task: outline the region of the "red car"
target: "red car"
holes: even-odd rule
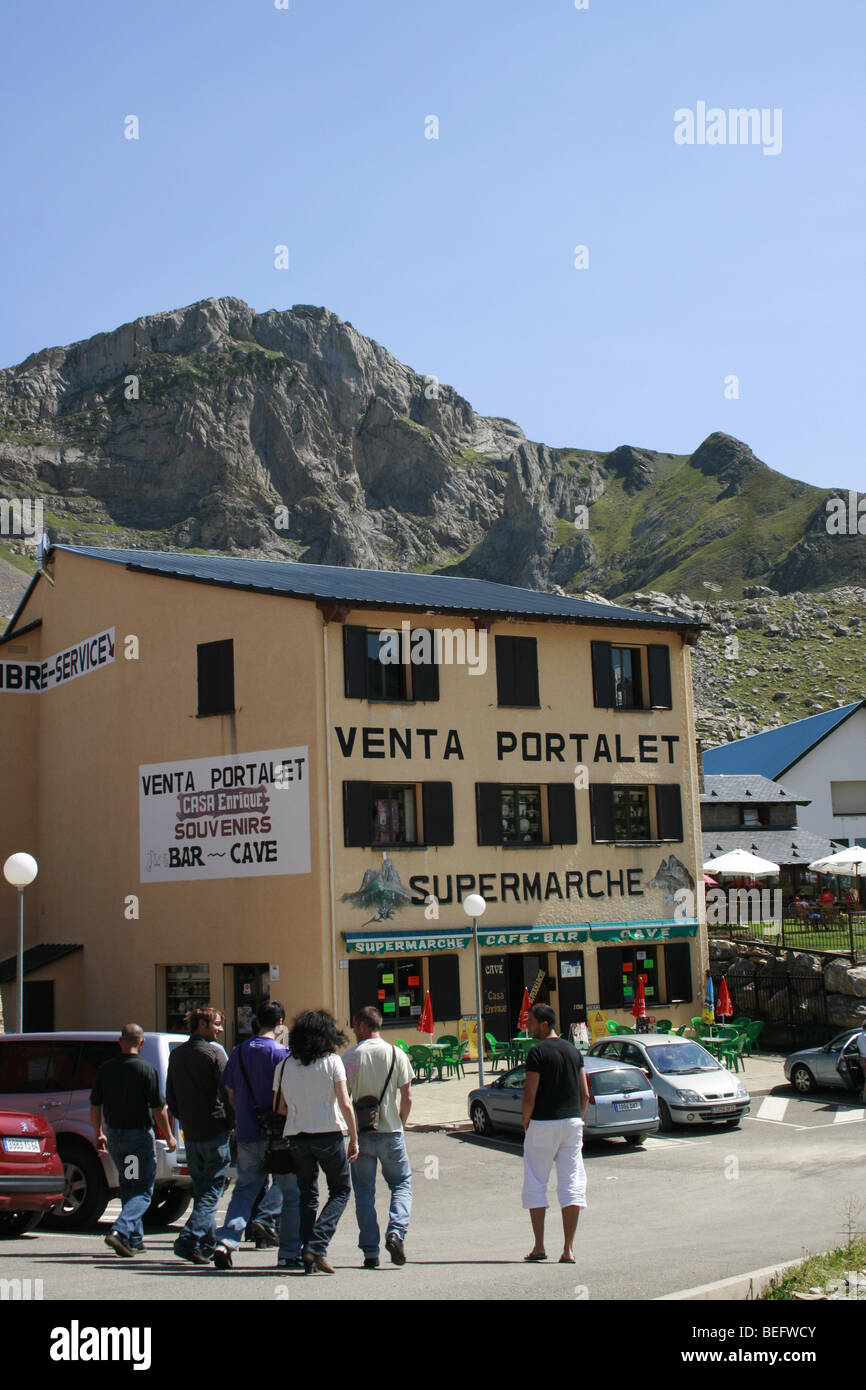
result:
[[[20,1112],[0,1111],[0,1238],[17,1236],[35,1227],[50,1208],[64,1199],[64,1168],[58,1153],[53,1130],[43,1117]]]

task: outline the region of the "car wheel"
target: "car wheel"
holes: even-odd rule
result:
[[[78,1230],[96,1223],[102,1215],[108,1202],[109,1192],[100,1161],[93,1150],[79,1143],[70,1143],[61,1138],[58,1143],[58,1151],[64,1166],[64,1196],[62,1202],[53,1208],[49,1221],[54,1227],[64,1230]]]
[[[791,1084],[798,1093],[805,1095],[815,1090],[815,1082],[811,1072],[804,1064],[797,1064],[792,1070],[790,1079]]]
[[[42,1219],[44,1212],[23,1212],[5,1211],[0,1214],[0,1239],[7,1239],[20,1236],[35,1228]]]
[[[635,1134],[629,1134],[625,1136],[627,1144],[634,1146],[642,1145],[646,1140],[648,1136],[646,1133],[639,1133]]]
[[[174,1184],[155,1189],[150,1206],[143,1215],[143,1225],[149,1229],[170,1225],[178,1220],[186,1211],[191,1201],[191,1189]]]
[[[470,1115],[475,1133],[481,1136],[489,1136],[493,1131],[493,1127],[488,1113],[483,1105],[479,1102],[474,1102],[471,1108]]]
[[[674,1129],[674,1125],[669,1108],[665,1101],[659,1097],[658,1101],[659,1125],[661,1132],[670,1132]]]

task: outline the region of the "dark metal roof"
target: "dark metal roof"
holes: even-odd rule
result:
[[[775,863],[788,866],[806,866],[811,862],[834,852],[835,847],[830,840],[801,827],[787,827],[779,829],[742,827],[738,830],[726,831],[707,828],[702,833],[703,858],[704,862],[735,849],[739,848]]]
[[[68,955],[84,949],[82,944],[67,943],[65,944],[41,944],[28,948],[24,952],[24,976]],[[15,980],[17,971],[17,956],[12,956],[0,961],[0,983],[8,983]]]
[[[780,784],[759,774],[742,775],[704,774],[705,791],[700,797],[701,803],[714,804],[734,804],[785,803],[795,805],[809,805],[809,798],[797,798],[788,793]]]
[[[46,564],[56,550],[118,564],[134,570],[196,582],[360,607],[405,609],[472,614],[497,614],[565,621],[624,625],[697,632],[702,625],[692,621],[480,580],[255,559],[237,559],[220,556],[81,546],[55,545],[45,557]]]

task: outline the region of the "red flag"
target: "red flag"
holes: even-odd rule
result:
[[[719,989],[718,1001],[715,1007],[715,1012],[717,1017],[732,1017],[733,1013],[733,1009],[731,1000],[725,978],[722,977]]]
[[[525,987],[518,1022],[518,1033],[523,1033],[527,1031],[529,1011],[531,1006],[528,988]]]
[[[631,1010],[632,1015],[636,1018],[646,1018],[646,1006],[644,982],[644,977],[638,974],[638,984],[633,1004]]]
[[[434,1021],[432,1003],[429,989],[426,996],[424,1005],[420,1021],[418,1025],[418,1031],[424,1034],[428,1034],[432,1036],[434,1031]]]

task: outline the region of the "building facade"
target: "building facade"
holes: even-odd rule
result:
[[[345,1026],[356,1006],[377,1002],[393,1035],[414,1043],[426,991],[431,993],[437,1031],[452,1031],[476,1010],[471,925],[462,903],[475,892],[488,904],[479,924],[485,1028],[499,1038],[514,1034],[523,991],[555,1005],[562,1027],[611,1017],[626,1021],[641,976],[650,1012],[684,1021],[694,1010],[706,966],[697,770],[690,664],[693,623],[478,581],[202,556],[58,546],[50,550],[0,644],[4,794],[0,823],[3,856],[25,849],[39,861],[39,877],[26,894],[26,946],[53,945],[53,959],[28,973],[25,986],[53,983],[55,1027],[114,1027],[133,1017],[145,1027],[176,1030],[190,1004],[208,1001],[226,1010],[228,1043],[247,1035],[256,1005],[269,994],[288,1008],[328,1007]],[[0,947],[7,958],[15,950],[15,893],[3,896]],[[4,985],[6,1028],[16,1027],[13,985]]]

